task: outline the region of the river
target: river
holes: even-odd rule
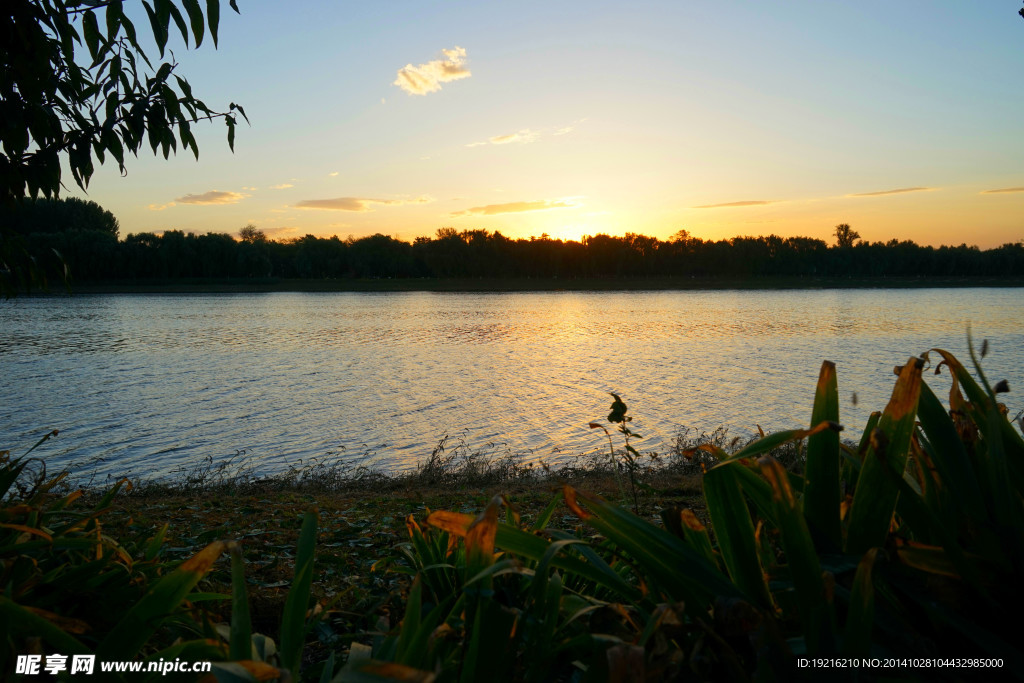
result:
[[[959,289],[893,289],[478,293],[304,293],[165,295],[138,294],[25,297],[0,303],[0,446],[18,456],[50,428],[61,434],[36,451],[51,469],[69,466],[104,476],[162,477],[209,457],[216,463],[244,451],[259,473],[272,473],[316,459],[368,463],[392,472],[416,465],[443,437],[492,454],[511,451],[534,461],[559,462],[608,445],[587,423],[606,416],[613,391],[629,405],[639,450],[665,452],[683,427],[709,431],[724,424],[736,435],[808,425],[817,372],[823,359],[837,362],[842,420],[852,438],[872,411],[884,408],[893,384],[892,366],[937,345],[967,360],[967,328],[990,345],[984,368],[990,379],[1008,379],[1012,390],[1024,389],[1024,298],[1016,288]],[[948,390],[948,376],[928,377],[938,394]],[[1024,404],[1013,392],[1006,399],[1014,415]]]

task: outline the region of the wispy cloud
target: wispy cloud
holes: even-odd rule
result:
[[[329,177],[336,177],[340,173],[336,171],[329,173],[328,174]]]
[[[274,189],[277,190],[291,188],[295,186],[291,183],[283,183],[271,186],[270,189]]]
[[[189,194],[181,197],[175,198],[174,202],[182,204],[211,205],[234,204],[250,196],[242,193],[212,190],[201,194]]]
[[[915,192],[930,191],[935,188],[923,187],[909,187],[907,188],[901,188],[877,191],[862,193],[855,193],[847,195],[849,197],[867,197],[888,195]]]
[[[175,202],[174,201],[163,204],[149,204],[147,208],[152,211],[162,211],[168,208],[175,206]]]
[[[397,72],[397,79],[392,83],[410,94],[423,95],[441,90],[440,84],[469,77],[471,73],[465,65],[466,57],[466,49],[457,46],[452,49],[442,50],[443,58],[433,60],[416,66],[408,64]]]
[[[387,199],[344,197],[324,199],[315,199],[303,200],[295,204],[295,208],[329,210],[355,212],[373,212],[373,205],[380,205],[393,206],[409,204],[424,204],[432,202],[433,198],[422,196],[411,199]]]
[[[482,141],[478,141],[466,144],[466,147],[475,147],[489,145],[522,144],[532,143],[542,136],[561,136],[569,134],[573,132],[575,128],[575,122],[573,125],[565,126],[548,133],[546,129],[535,130],[527,128],[513,133],[494,136]],[[587,119],[582,119],[579,121],[584,121]]]
[[[1017,193],[1024,192],[1024,187],[1012,187],[1010,188],[1003,188],[987,190],[982,191],[981,194],[1013,193]]]
[[[524,129],[515,133],[490,137],[489,143],[498,145],[515,143],[524,144],[534,141],[537,137],[538,133],[528,129]]]
[[[475,207],[452,213],[451,216],[456,217],[480,215],[491,215],[551,210],[551,209],[574,208],[579,205],[570,199],[522,201]]]
[[[538,131],[533,131],[529,129],[524,129],[514,133],[494,136],[485,141],[481,141],[467,144],[466,147],[474,147],[486,145],[527,144],[536,140],[540,134]]]
[[[755,206],[772,204],[777,202],[773,200],[743,200],[745,201],[740,201],[707,205],[702,205],[691,207],[697,209],[708,209],[719,208],[738,207]]]

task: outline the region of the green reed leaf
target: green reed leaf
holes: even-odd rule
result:
[[[210,544],[194,556],[184,562],[150,589],[142,599],[132,607],[129,611],[107,635],[99,645],[96,651],[97,659],[101,661],[136,659],[145,644],[163,621],[168,616],[177,608],[196,584],[209,570],[227,546],[222,540]]]
[[[869,548],[884,546],[899,493],[897,488],[886,473],[887,468],[902,476],[909,454],[911,436],[915,428],[918,401],[921,392],[923,360],[912,356],[901,370],[889,402],[870,438],[870,444],[863,464],[847,521],[846,551],[856,555],[864,554]]]
[[[704,494],[709,516],[718,541],[719,552],[731,578],[744,593],[750,596],[762,607],[770,607],[771,601],[763,570],[758,557],[754,527],[736,475],[739,468],[718,466],[708,471],[703,480]]]
[[[231,559],[232,595],[232,605],[229,647],[229,654],[232,660],[247,660],[252,658],[252,630],[248,594],[245,575],[245,566],[241,546],[237,543],[231,543],[228,547]]]
[[[822,541],[835,550],[842,548],[840,518],[840,440],[838,431],[829,429],[818,432],[808,437],[804,484],[803,510],[809,526],[816,537],[820,536]],[[815,425],[825,422],[839,423],[839,403],[835,363],[824,361],[820,371],[810,424]]]
[[[297,548],[294,580],[286,598],[281,625],[281,666],[297,678],[298,674],[305,637],[306,614],[310,598],[314,567],[315,548],[318,528],[318,510],[315,506],[308,509],[304,515]]]

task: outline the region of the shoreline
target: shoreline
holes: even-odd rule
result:
[[[235,279],[231,278],[197,278],[154,280],[123,280],[100,282],[72,283],[70,293],[56,283],[46,291],[33,291],[32,296],[73,296],[77,294],[162,294],[248,293],[301,292],[307,293],[358,292],[532,292],[752,290],[881,289],[1024,287],[1024,277],[952,277],[940,278],[907,276],[903,277],[768,277],[726,278],[666,277],[606,279],[515,278],[511,279],[457,278],[290,279],[278,278]]]

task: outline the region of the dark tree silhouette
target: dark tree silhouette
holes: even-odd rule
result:
[[[231,102],[226,111],[215,111],[194,95],[188,81],[176,73],[176,61],[162,61],[173,22],[188,47],[190,37],[198,48],[207,30],[216,46],[221,0],[207,0],[205,15],[197,0],[162,0],[144,4],[160,59],[151,61],[139,42],[139,35],[124,9],[124,0],[4,0],[0,18],[0,164],[0,204],[10,204],[28,196],[56,197],[63,186],[61,175],[62,161],[70,170],[76,183],[85,190],[94,171],[94,159],[102,163],[110,156],[124,173],[127,153],[136,154],[147,144],[166,158],[181,144],[198,158],[198,147],[190,125],[202,120],[223,119],[227,125],[227,141],[233,149],[237,113],[245,117],[243,109]],[[20,287],[30,287],[37,275],[19,237],[0,224],[0,291],[9,296]],[[237,12],[236,0],[229,0],[229,5]]]
[[[849,224],[843,223],[835,226],[836,245],[841,248],[852,247],[856,240],[860,239],[860,234],[853,230]]]
[[[266,235],[263,231],[259,229],[253,224],[249,223],[239,230],[239,238],[244,242],[251,243],[262,243],[267,241]]]

